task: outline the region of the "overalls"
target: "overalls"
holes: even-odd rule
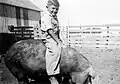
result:
[[[42,17],[41,22],[41,30],[45,32],[44,33],[43,35],[46,39],[45,42],[46,40],[45,44],[47,48],[46,53],[46,58],[45,56],[46,60],[46,67],[48,75],[53,75],[61,73],[60,72],[60,68],[59,64],[61,49],[61,45],[57,44],[57,42],[49,35],[47,31],[50,29],[52,29],[54,33],[55,34],[56,34],[59,39],[59,25],[57,17],[54,17],[52,16],[48,13],[47,13]]]

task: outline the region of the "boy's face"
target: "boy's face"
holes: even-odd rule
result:
[[[58,13],[59,7],[58,7],[54,5],[50,5],[49,7],[48,5],[48,10],[51,15],[54,16]]]

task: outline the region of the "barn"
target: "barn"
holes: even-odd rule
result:
[[[30,1],[28,0],[0,0],[0,33],[2,32],[7,33],[9,32],[8,27],[9,26],[13,25],[16,26],[32,26],[39,25],[39,23],[41,18],[40,14],[41,16],[41,10],[34,4]]]

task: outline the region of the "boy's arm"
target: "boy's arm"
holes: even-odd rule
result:
[[[52,29],[48,29],[47,33],[48,31],[48,33],[58,44],[62,42],[61,41],[56,34],[55,35]]]

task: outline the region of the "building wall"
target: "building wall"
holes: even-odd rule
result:
[[[0,3],[0,32],[10,32],[8,31],[8,27],[9,25],[20,26],[30,26],[39,25],[39,20],[41,19],[40,15],[40,11],[36,11],[24,8],[14,6]]]

